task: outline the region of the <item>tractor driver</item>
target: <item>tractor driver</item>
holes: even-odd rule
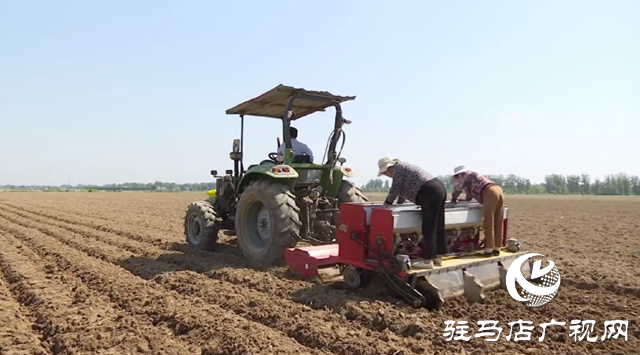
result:
[[[298,133],[297,129],[293,127],[289,127],[291,140],[291,145],[294,150],[294,155],[308,155],[311,163],[313,163],[313,154],[309,147],[304,143],[297,140]],[[278,149],[277,153],[284,156],[285,144],[281,144]]]

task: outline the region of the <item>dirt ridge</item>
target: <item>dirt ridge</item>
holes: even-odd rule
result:
[[[510,210],[509,235],[520,239],[528,250],[541,253],[556,261],[562,277],[562,288],[554,300],[543,307],[530,308],[511,299],[505,290],[490,291],[484,304],[469,304],[463,298],[450,301],[439,314],[413,309],[387,296],[378,296],[367,290],[354,293],[341,289],[304,282],[290,277],[284,268],[262,268],[241,258],[233,237],[220,235],[222,246],[217,252],[198,252],[185,244],[181,223],[187,203],[198,198],[197,194],[0,193],[0,305],[6,305],[12,320],[0,329],[0,354],[53,354],[54,337],[69,354],[232,354],[382,354],[386,355],[435,354],[605,354],[634,355],[640,351],[639,301],[640,277],[635,251],[640,247],[637,231],[640,226],[640,199],[610,200],[594,198],[582,203],[569,199],[507,197]],[[563,321],[596,319],[594,335],[603,335],[603,320],[629,319],[628,341],[611,339],[592,343],[575,341],[567,326],[547,328],[543,342],[537,341],[542,332],[537,325],[553,319]],[[444,320],[469,320],[471,335],[478,330],[477,320],[497,319],[504,330],[498,343],[474,338],[467,342],[443,340]],[[519,319],[533,321],[536,326],[530,340],[514,342],[503,339],[510,331],[507,323]],[[37,317],[45,311],[35,303],[21,304],[30,292],[49,304],[46,315],[57,330],[45,339]],[[102,322],[89,332],[88,344],[78,344],[74,336],[85,322],[81,316],[103,314]],[[12,331],[20,345],[3,340],[4,331]],[[153,340],[162,337],[162,341],[152,350]],[[132,336],[137,328],[146,338]],[[120,335],[122,344],[113,345]],[[50,297],[60,293],[59,301]],[[7,283],[6,275],[15,275]]]
[[[303,304],[315,310],[322,312],[324,318],[329,316],[323,313],[328,309],[341,316],[333,316],[333,321],[340,321],[347,319],[370,330],[378,332],[387,329],[402,337],[411,337],[419,333],[418,329],[437,326],[428,320],[429,316],[425,310],[416,311],[403,304],[407,311],[403,314],[389,307],[388,302],[379,302],[379,308],[371,303],[371,308],[376,311],[371,315],[360,307],[350,306],[354,297],[338,290],[327,290],[327,297],[318,297],[317,293],[305,292],[309,287],[308,283],[274,277],[269,272],[257,272],[251,277],[247,277],[242,269],[224,268],[216,269],[221,263],[212,259],[209,252],[202,256],[198,253],[188,255],[189,261],[187,266],[183,264],[184,254],[165,251],[161,261],[177,266],[173,271],[185,270],[189,269],[204,274],[208,277],[240,286],[247,287],[252,290],[276,296],[275,300],[286,299]],[[130,248],[112,239],[96,237],[96,233],[83,231],[73,227],[56,224],[60,228],[91,238],[97,238],[110,245],[136,253],[142,251],[142,247]],[[70,238],[65,243],[89,253],[93,256],[114,263],[118,262],[119,258],[105,258],[105,254],[97,253],[92,249],[88,249],[75,238]],[[59,238],[60,233],[56,234],[36,223],[17,221],[0,212],[0,216],[27,227],[33,227],[46,234]],[[155,260],[147,261],[157,263],[159,254],[149,247],[139,255]],[[34,216],[13,212],[30,221],[34,221],[39,218]],[[84,244],[96,246],[94,242]],[[154,276],[146,276],[138,274],[148,279]],[[173,260],[181,255],[180,260]],[[363,296],[360,300],[368,300]],[[345,302],[339,302],[343,298]],[[296,294],[296,291],[303,291]]]
[[[42,341],[47,344],[53,354],[66,354],[81,351],[88,353],[99,353],[103,351],[113,351],[117,353],[137,353],[178,354],[195,350],[182,344],[170,341],[166,336],[167,332],[154,327],[144,319],[135,319],[126,312],[113,306],[100,295],[86,288],[82,283],[67,275],[53,265],[43,260],[35,253],[12,236],[0,235],[0,240],[7,248],[0,252],[0,264],[5,274],[10,276],[18,295],[18,299],[38,317],[34,327],[42,332]]]
[[[398,351],[395,347],[390,348],[385,340],[394,337],[393,333],[379,334],[382,341],[369,340],[362,342],[362,334],[370,331],[354,324],[346,325],[346,320],[340,321],[342,317],[326,311],[314,310],[306,306],[288,301],[281,298],[244,289],[232,284],[224,284],[220,281],[195,273],[185,277],[172,275],[169,271],[183,271],[163,262],[155,261],[156,270],[149,270],[149,262],[142,265],[136,262],[122,263],[128,254],[113,246],[94,241],[83,243],[76,238],[58,233],[50,226],[46,228],[25,222],[7,218],[5,214],[0,214],[2,218],[25,227],[31,227],[75,249],[80,250],[93,257],[115,265],[122,265],[133,274],[146,279],[155,279],[172,290],[207,300],[211,304],[216,304],[254,322],[282,331],[302,344],[312,347],[326,347],[336,354],[385,354],[389,351]],[[216,282],[219,290],[223,290],[224,298],[202,291],[209,289],[212,282]],[[396,336],[394,343],[409,346],[416,344],[403,341]],[[319,321],[319,317],[333,322],[333,326],[327,329],[324,321]],[[260,312],[248,312],[247,309],[260,309]],[[296,320],[297,326],[290,324],[291,320]],[[356,351],[353,345],[358,345],[360,351]],[[198,284],[200,288],[194,288],[193,284]]]
[[[202,354],[230,354],[237,355],[249,353],[280,354],[323,354],[324,352],[307,348],[286,337],[279,336],[277,331],[249,321],[216,306],[208,304],[198,299],[190,299],[174,291],[165,290],[158,284],[141,279],[131,274],[122,272],[119,267],[91,257],[58,241],[47,235],[32,231],[28,235],[22,226],[10,227],[0,225],[0,228],[17,236],[20,240],[28,245],[40,256],[55,263],[59,267],[79,277],[86,286],[96,291],[106,293],[113,302],[135,315],[150,317],[155,325],[164,323],[171,329],[174,335],[191,341],[203,347]],[[246,330],[256,328],[270,337],[267,342]],[[38,233],[38,238],[30,236]]]

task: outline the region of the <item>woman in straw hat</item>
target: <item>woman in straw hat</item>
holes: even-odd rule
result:
[[[384,156],[378,163],[379,170],[378,177],[383,175],[394,179],[384,205],[387,209],[398,198],[402,200],[409,200],[422,207],[423,258],[425,259],[411,265],[416,268],[430,269],[437,265],[441,265],[441,255],[447,254],[444,225],[444,213],[446,197],[446,189],[441,181],[429,173],[417,166]]]
[[[489,256],[496,256],[500,254],[499,248],[503,246],[503,227],[502,229],[504,198],[504,194],[502,188],[494,182],[486,177],[463,166],[459,166],[454,169],[453,179],[454,185],[454,190],[451,201],[455,203],[459,195],[464,191],[468,201],[474,198],[482,205],[484,214],[483,225],[485,240],[485,251],[480,255]]]

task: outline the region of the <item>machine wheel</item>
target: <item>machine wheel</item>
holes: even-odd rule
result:
[[[368,202],[368,198],[366,197],[361,189],[349,181],[347,180],[342,180],[340,187],[338,191],[337,197],[340,202]]]
[[[299,238],[299,232],[301,224],[299,217],[299,209],[296,204],[295,197],[283,183],[265,179],[252,182],[243,192],[237,207],[235,224],[238,243],[245,258],[267,264],[280,264],[284,258],[284,253],[287,248],[295,247]]]
[[[213,207],[208,201],[197,201],[189,204],[184,221],[184,232],[187,243],[197,249],[207,251],[211,251],[215,250],[217,243],[217,238],[219,227],[216,222],[217,216]]]
[[[430,311],[438,311],[442,308],[443,301],[437,291],[431,287],[427,281],[423,279],[419,279],[416,284],[415,289],[423,295],[425,299],[422,306]]]
[[[350,265],[346,266],[343,272],[343,278],[346,286],[350,289],[357,289],[361,287],[362,283],[362,275],[360,271],[356,268]]]

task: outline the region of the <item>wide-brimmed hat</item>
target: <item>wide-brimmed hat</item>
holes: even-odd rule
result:
[[[399,159],[393,159],[389,157],[382,157],[378,162],[379,171],[378,176],[381,176],[389,167],[393,166],[398,163]]]
[[[472,171],[472,170],[467,168],[466,166],[462,165],[457,167],[454,170],[453,176],[455,176],[459,174]]]

